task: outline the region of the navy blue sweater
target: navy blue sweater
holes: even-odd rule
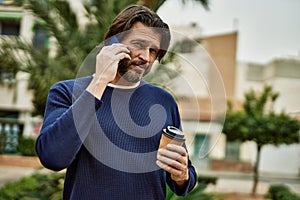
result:
[[[162,89],[142,81],[138,87],[130,89],[119,89],[108,86],[100,101],[85,90],[92,78],[92,76],[73,80],[63,81],[56,84],[49,91],[43,125],[39,136],[36,142],[36,150],[42,164],[47,168],[58,171],[67,168],[64,186],[63,199],[124,199],[133,200],[137,199],[154,200],[166,199],[166,182],[176,194],[182,196],[189,192],[196,184],[196,171],[189,160],[189,180],[183,189],[178,188],[168,173],[161,169],[155,164],[157,151],[162,129],[169,125],[180,127],[180,118],[175,100],[171,95]]]

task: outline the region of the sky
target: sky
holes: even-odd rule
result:
[[[262,64],[270,62],[274,59],[281,58],[300,57],[300,0],[209,0],[210,4],[210,10],[205,10],[200,4],[189,0],[184,6],[180,0],[167,0],[158,11],[161,18],[169,24],[171,28],[175,26],[188,25],[195,22],[202,30],[202,35],[217,35],[234,31],[238,31],[237,58],[238,61],[260,63]]]

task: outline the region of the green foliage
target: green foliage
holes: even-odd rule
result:
[[[4,186],[0,188],[0,200],[8,200],[6,199],[15,200],[58,200],[62,198],[62,192],[64,177],[65,174],[56,172],[48,174],[40,173],[35,173],[31,176],[27,176],[14,183],[8,183],[4,185]]]
[[[189,200],[215,200],[218,198],[214,195],[209,193],[205,193],[204,191],[207,186],[207,185],[211,184],[215,185],[217,180],[217,177],[203,176],[198,176],[197,181],[198,182],[194,189],[189,193],[185,196],[183,197],[177,196],[167,185],[167,189],[166,200]]]
[[[232,141],[236,140],[243,141],[251,140],[256,142],[260,146],[267,144],[271,144],[278,145],[283,143],[288,144],[297,143],[299,140],[299,135],[300,123],[295,119],[283,112],[279,113],[275,113],[271,107],[279,96],[279,94],[273,91],[270,86],[266,86],[262,93],[258,93],[253,90],[251,90],[245,94],[245,101],[243,105],[243,110],[239,111],[235,111],[229,110],[226,116],[223,131],[226,135],[228,140]]]
[[[35,143],[36,139],[31,137],[27,137],[21,136],[19,139],[17,149],[20,154],[26,156],[37,156],[35,149]]]
[[[164,83],[168,83],[166,82],[170,81],[179,75],[181,71],[181,66],[179,62],[176,62],[177,58],[176,53],[174,53],[172,47],[166,54],[160,62],[156,66],[152,68],[151,72],[144,77],[144,80],[151,83],[155,85],[157,85],[167,90],[168,90],[168,88],[164,88],[165,86],[161,84]],[[171,63],[171,62],[175,64],[171,66],[166,64]]]
[[[83,1],[83,6],[85,10],[86,24],[82,25],[79,20],[83,19],[76,16],[76,11],[74,11],[68,1],[54,0],[27,0],[23,1],[17,0],[13,0],[15,5],[23,6],[26,10],[36,17],[36,21],[32,28],[36,27],[36,24],[43,26],[51,37],[51,47],[55,46],[55,49],[49,49],[42,45],[40,48],[34,48],[31,42],[18,37],[0,37],[1,44],[0,53],[0,70],[11,71],[14,75],[20,70],[30,73],[29,88],[33,90],[33,104],[35,109],[34,114],[43,116],[48,92],[51,86],[58,81],[75,78],[84,59],[99,43],[103,41],[105,33],[116,15],[126,6],[137,3],[147,6],[156,11],[166,0],[155,0],[151,1],[141,0],[120,0],[102,1],[98,0],[92,1],[87,0]],[[193,0],[199,2],[206,8],[208,8],[208,0]],[[85,70],[87,75],[94,73],[94,66],[87,66],[90,68]],[[182,1],[184,4],[187,0]]]
[[[272,105],[274,101],[275,102],[279,95],[279,93],[273,91],[273,90],[271,86],[265,86],[263,91],[264,92],[260,93],[255,92],[257,91],[251,90],[246,93],[245,94],[245,99],[246,99],[243,107],[244,107],[245,112],[250,116],[257,117],[265,114],[267,108],[267,104],[269,101]]]
[[[154,10],[155,11],[157,11],[160,6],[162,6],[165,1],[165,0],[137,0],[139,1],[135,1],[139,4],[144,5]],[[196,2],[202,3],[201,4],[204,8],[208,10],[209,8],[209,0],[193,0]],[[182,0],[180,1],[184,4],[188,1],[190,0]]]
[[[197,184],[193,190],[185,196],[183,197],[178,196],[174,193],[173,193],[171,189],[167,186],[167,193],[166,200],[197,200],[214,200],[216,199],[214,195],[213,194],[205,193],[204,192],[204,191],[207,186],[206,184]]]
[[[299,136],[300,124],[298,120],[290,116],[284,112],[279,113],[275,113],[272,107],[274,103],[279,96],[279,94],[273,91],[272,87],[266,86],[262,92],[263,93],[258,93],[253,90],[248,91],[245,95],[245,101],[243,105],[243,110],[239,111],[232,111],[229,103],[229,110],[226,116],[223,131],[229,141],[255,141],[257,145],[257,155],[254,170],[254,180],[253,193],[255,193],[258,180],[258,168],[260,160],[260,153],[263,146],[267,144],[279,145],[282,144],[290,144],[299,142]]]
[[[300,196],[296,194],[291,191],[290,190],[286,185],[281,184],[277,184],[275,185],[271,185],[269,188],[269,189],[268,193],[266,197],[271,199],[274,200],[300,200]]]
[[[197,178],[197,182],[201,184],[209,185],[210,184],[216,185],[218,177],[217,179],[217,177],[209,176],[198,176]]]
[[[4,200],[8,199],[13,200],[29,200],[27,199],[36,200],[61,200],[65,174],[60,172],[42,173],[37,172],[33,174],[25,177],[15,182],[6,184],[0,188],[0,200]],[[176,196],[168,186],[167,189],[167,195],[166,200],[178,200],[182,199],[189,200],[214,200],[218,199],[215,195],[207,193],[203,193],[208,184],[215,184],[217,179],[216,177],[210,177],[202,176],[198,178],[198,183],[194,189],[190,193],[183,197]]]
[[[33,0],[23,1],[23,7],[33,14],[36,18],[38,24],[43,26],[51,37],[51,43],[55,45],[55,51],[45,48],[34,48],[31,42],[26,41],[18,37],[5,37],[1,38],[0,63],[1,68],[9,69],[15,73],[20,70],[30,73],[29,88],[33,90],[34,96],[33,103],[35,110],[34,114],[43,116],[48,92],[51,86],[58,81],[68,79],[75,78],[82,62],[95,46],[101,42],[108,26],[119,11],[127,5],[134,3],[134,0],[118,1],[93,1],[95,3],[86,3],[91,1],[85,1],[84,5],[88,21],[84,27],[80,27],[80,23],[74,11],[68,1],[64,1],[56,0],[52,1],[46,0],[39,1]],[[19,55],[17,50],[22,50],[22,54]],[[94,68],[92,67],[90,74],[93,72]]]

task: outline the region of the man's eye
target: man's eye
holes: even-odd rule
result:
[[[156,55],[158,52],[158,50],[154,49],[150,49],[151,54]]]
[[[134,45],[134,46],[138,48],[143,48],[143,44],[140,42],[136,42],[132,44]]]

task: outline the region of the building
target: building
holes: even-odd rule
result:
[[[198,36],[194,38],[199,42],[203,49],[183,56],[189,63],[183,61],[182,70],[183,78],[175,79],[174,94],[177,94],[181,107],[181,112],[183,120],[183,127],[189,138],[189,151],[193,154],[194,162],[198,163],[199,170],[203,169],[222,170],[228,170],[248,172],[252,172],[256,157],[256,146],[255,142],[247,142],[243,143],[226,141],[226,136],[220,133],[218,127],[212,128],[215,124],[213,115],[218,109],[222,110],[223,107],[213,110],[214,106],[214,101],[218,96],[213,96],[216,90],[223,95],[221,89],[215,90],[217,82],[223,81],[226,99],[232,101],[237,108],[240,108],[244,99],[244,93],[250,89],[261,91],[265,85],[271,85],[275,91],[280,92],[280,96],[274,106],[275,111],[279,112],[283,110],[293,116],[299,117],[300,106],[299,102],[300,94],[300,58],[290,58],[278,59],[266,64],[242,63],[236,61],[236,48],[238,40],[238,32],[232,32],[218,35],[205,36]],[[261,153],[261,162],[259,168],[260,172],[265,174],[270,173],[298,176],[300,175],[300,144],[282,145],[278,147],[271,145],[264,146]],[[211,71],[215,68],[219,71],[222,80]],[[223,98],[219,98],[216,104],[224,104]],[[197,68],[201,75],[191,70]],[[194,67],[187,67],[192,64]],[[188,83],[183,84],[184,80]],[[205,53],[207,51],[209,58]],[[198,61],[190,61],[194,59]],[[193,89],[189,89],[192,85]]]
[[[272,85],[281,95],[275,106],[276,111],[284,110],[298,117],[300,108],[298,100],[300,94],[299,59],[290,59],[278,60],[264,65],[249,63],[236,63],[236,48],[238,40],[238,32],[225,33],[218,35],[202,36],[200,27],[190,26],[192,27],[182,27],[173,32],[175,41],[181,41],[181,50],[176,52],[180,62],[182,71],[176,79],[165,83],[165,87],[174,94],[178,101],[181,114],[183,120],[182,125],[187,137],[187,145],[192,158],[199,169],[251,171],[255,160],[256,151],[254,142],[239,143],[227,142],[225,136],[221,134],[222,124],[218,117],[224,117],[226,110],[227,99],[233,101],[236,106],[240,106],[243,99],[244,92],[251,88],[261,90],[264,84]],[[9,70],[0,72],[1,77],[0,88],[0,131],[10,135],[10,147],[9,151],[13,151],[19,135],[37,136],[42,119],[32,117],[32,91],[28,90],[28,74],[19,72],[14,76]],[[37,25],[36,21],[30,14],[18,7],[11,6],[8,1],[0,1],[0,25],[1,37],[11,37],[20,36],[33,41],[35,45],[43,45],[46,39],[43,29]],[[260,170],[262,172],[291,174],[299,177],[300,167],[299,145],[295,145],[275,147],[271,145],[263,149]],[[170,70],[177,70],[170,66]]]
[[[300,96],[300,58],[283,58],[281,59],[276,59],[266,64],[238,63],[237,67],[238,75],[238,85],[236,85],[236,92],[237,90],[236,98],[242,100],[243,98],[243,93],[251,88],[261,91],[264,85],[271,85],[276,92],[279,92],[280,96],[275,103],[274,108],[276,112],[284,111],[292,116],[297,117],[300,121],[300,106],[299,102]],[[300,144],[294,144],[292,145],[281,145],[277,147],[270,145],[263,147],[261,154],[260,172],[264,173],[278,173],[297,176],[300,176]],[[256,152],[248,151],[248,149],[255,149],[255,142],[249,142],[240,146],[240,158],[245,161],[252,163],[255,161]]]
[[[28,81],[29,75],[23,72],[14,73],[9,69],[2,69],[0,72],[0,97],[1,95],[0,104],[0,132],[5,132],[8,136],[8,145],[6,145],[6,152],[13,152],[17,151],[15,150],[19,135],[33,136],[38,134],[40,123],[41,125],[41,119],[32,117],[32,112],[33,108],[31,103],[32,95],[32,91],[28,90]],[[34,26],[36,21],[34,19],[30,14],[26,12],[20,7],[11,5],[11,1],[0,1],[0,37],[22,37],[22,38],[34,41],[38,46],[41,33],[38,26]]]
[[[189,46],[195,46],[189,51],[179,53],[179,59],[181,63],[181,72],[180,76],[176,77],[170,87],[178,100],[181,114],[183,120],[182,125],[187,137],[187,144],[190,153],[199,170],[204,169],[210,169],[217,161],[225,159],[228,154],[226,151],[226,140],[225,135],[221,134],[223,121],[226,113],[226,108],[227,100],[235,100],[236,72],[236,51],[238,32],[233,32],[210,36],[199,36],[190,37],[188,33],[184,32],[180,40],[191,43]],[[176,30],[181,31],[182,27]]]

